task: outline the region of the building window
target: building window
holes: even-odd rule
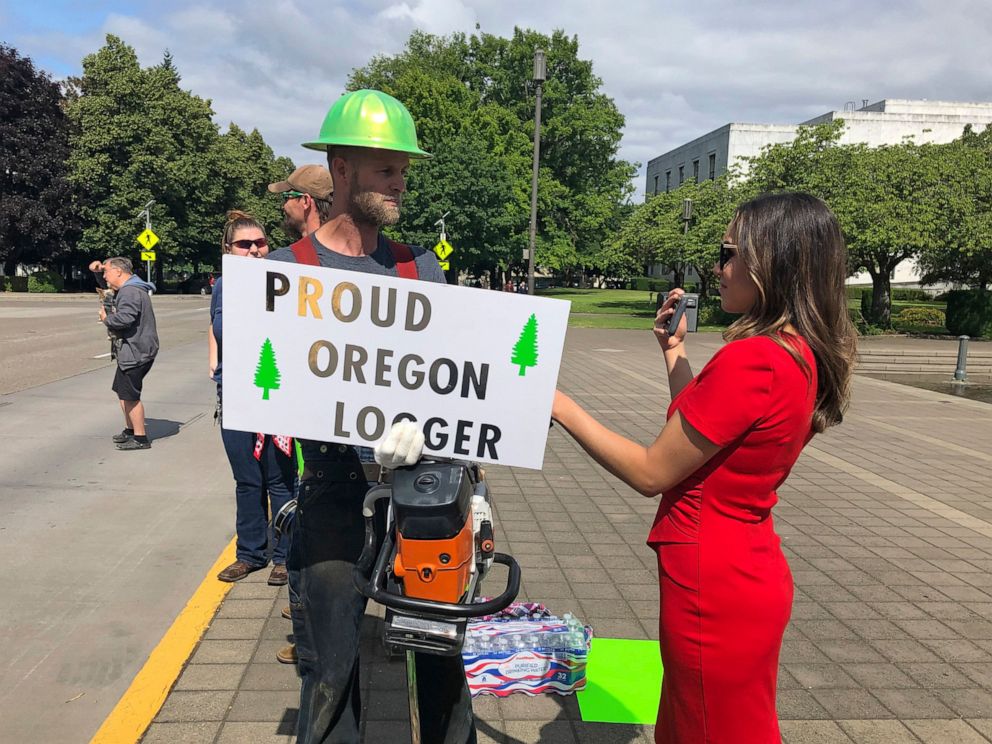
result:
[[[684,181],[684,166],[678,166],[678,185],[681,186]]]
[[[699,159],[693,161],[693,180],[698,183],[699,179]]]
[[[654,178],[654,194],[656,195],[658,194],[659,186],[659,176],[655,175]]]
[[[711,153],[708,160],[709,174],[709,179],[714,181],[716,173],[716,153]]]
[[[665,189],[666,193],[670,191],[671,183],[671,170],[666,171],[666,176]]]

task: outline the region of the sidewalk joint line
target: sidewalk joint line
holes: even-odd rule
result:
[[[876,486],[917,506],[986,537],[992,538],[992,524],[947,505],[940,501],[853,464],[810,445],[805,448],[804,453],[823,463],[854,476],[869,484]]]

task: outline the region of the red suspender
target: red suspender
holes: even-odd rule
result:
[[[315,246],[311,237],[307,236],[289,246],[294,254],[298,263],[309,265],[319,265],[319,261],[317,255]]]
[[[398,275],[402,278],[411,279],[418,279],[419,275],[413,255],[409,245],[400,243],[386,239],[392,252]]]
[[[398,275],[402,278],[411,279],[418,279],[419,275],[414,257],[409,245],[386,239],[393,257]],[[312,236],[307,236],[290,246],[298,263],[309,265],[319,265],[319,261]]]

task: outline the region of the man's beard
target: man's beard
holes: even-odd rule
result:
[[[287,236],[289,240],[295,242],[303,237],[302,227],[302,223],[291,218],[288,214],[284,214],[284,218],[281,225],[282,229]]]
[[[349,213],[356,222],[372,225],[376,227],[382,227],[396,224],[399,219],[400,196],[397,194],[395,208],[386,202],[386,197],[376,192],[368,191],[360,191],[352,194],[349,200]]]

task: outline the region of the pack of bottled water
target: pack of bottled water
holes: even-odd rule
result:
[[[502,697],[518,692],[533,695],[548,693],[569,694],[585,687],[585,668],[593,630],[568,612],[558,618],[543,609],[521,616],[519,606],[506,615],[488,617],[468,624],[462,653],[471,695],[489,694]]]

